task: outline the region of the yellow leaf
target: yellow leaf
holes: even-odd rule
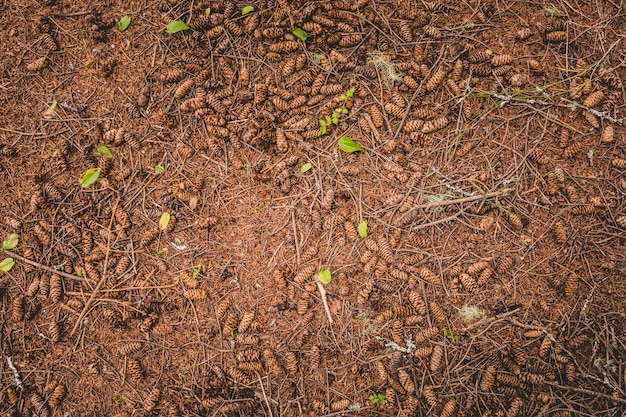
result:
[[[165,230],[169,224],[170,220],[170,213],[168,212],[164,212],[161,216],[159,222],[159,226],[160,230]]]

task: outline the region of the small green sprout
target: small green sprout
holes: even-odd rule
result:
[[[347,136],[343,136],[339,138],[338,143],[338,147],[343,151],[349,153],[351,153],[359,151],[363,151],[363,148],[356,142],[349,137]]]
[[[161,216],[159,222],[159,229],[161,230],[165,230],[169,224],[170,223],[170,219],[171,217],[169,212],[163,212]]]
[[[353,96],[353,95],[355,91],[355,87],[351,87],[347,92],[341,95],[341,100],[346,101]]]
[[[161,173],[161,174],[165,172],[165,168],[163,166],[159,165],[155,165],[154,168],[155,172],[160,173]]]
[[[86,188],[95,183],[99,177],[101,172],[101,169],[97,168],[91,168],[87,170],[86,170],[82,177],[79,180],[79,182],[83,188]]]
[[[331,281],[331,274],[330,270],[326,269],[323,269],[325,270],[321,270],[318,274],[318,277],[321,283],[325,285],[329,284]]]
[[[319,122],[319,127],[320,125],[319,132],[319,136],[322,136],[326,134],[327,132],[327,124],[325,120],[320,119]]]
[[[198,264],[194,269],[192,273],[192,278],[195,280],[201,271],[203,267],[203,265],[202,264]]]
[[[305,163],[305,164],[301,166],[299,171],[302,175],[303,174],[307,172],[312,168],[312,164],[310,163]]]
[[[127,15],[125,15],[118,20],[117,18],[116,20],[117,26],[120,31],[120,32],[124,32],[127,29],[131,22],[131,17]]]
[[[101,154],[101,155],[105,155],[106,157],[110,159],[113,157],[112,153],[109,149],[109,148],[104,145],[99,145],[97,148],[97,152]]]
[[[385,394],[383,393],[377,393],[373,394],[370,394],[368,398],[371,403],[375,405],[379,404],[382,405],[386,405],[387,403],[387,399]]]
[[[249,5],[243,8],[241,14],[242,12],[242,16],[245,16],[250,13],[256,10],[255,9],[253,6]]]
[[[167,26],[166,31],[166,32],[170,34],[173,34],[182,31],[188,30],[190,28],[182,21],[178,20],[170,22]]]
[[[444,336],[449,339],[453,342],[455,343],[459,341],[459,336],[455,334],[453,330],[444,328]]]
[[[368,236],[368,226],[366,221],[364,220],[362,220],[358,225],[357,230],[360,237],[365,238]]]
[[[292,31],[292,34],[302,41],[306,41],[308,37],[308,36],[307,32],[300,28],[297,28]]]
[[[7,272],[11,270],[15,263],[14,259],[12,258],[6,258],[1,262],[0,263],[0,271]]]
[[[17,246],[19,240],[19,236],[16,234],[11,234],[2,244],[2,249],[9,250],[11,250]]]

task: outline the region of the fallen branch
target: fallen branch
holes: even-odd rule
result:
[[[111,230],[116,211],[121,199],[120,200],[119,196],[113,208],[108,227],[107,240],[103,271],[100,279],[84,306],[75,323],[69,335],[73,336],[78,329],[83,319],[88,312],[92,304],[96,299],[99,294],[101,288],[107,280],[107,270],[109,263],[109,256],[110,254],[109,249],[111,246]]]
[[[626,404],[626,398],[623,398],[594,391],[586,389],[569,386],[564,386],[557,383],[548,381],[542,382],[546,385],[552,386],[559,389],[570,390],[576,392],[593,396],[601,397],[607,399]]]
[[[457,204],[490,198],[506,194],[510,192],[512,188],[506,188],[500,190],[484,194],[461,198],[428,203],[411,207],[411,210],[407,211],[407,213],[420,209],[426,209],[433,208],[450,205]]]
[[[332,323],[333,325],[333,321],[330,310],[328,305],[326,292],[324,287],[322,283],[317,279],[316,278],[316,283],[323,303],[326,314],[331,325]]]
[[[53,268],[28,259],[22,256],[15,253],[15,252],[0,248],[2,252],[11,257],[34,267],[45,270],[52,273],[74,280],[79,281],[87,281],[86,279],[78,276],[66,273],[64,271],[60,271]]]

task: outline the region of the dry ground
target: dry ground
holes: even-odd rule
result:
[[[547,3],[517,1],[407,2],[397,1],[228,2],[199,0],[60,1],[5,0],[0,6],[0,101],[0,233],[3,240],[16,233],[20,242],[2,255],[17,261],[9,272],[0,272],[0,414],[4,416],[179,416],[326,416],[622,416],[626,409],[626,145],[624,141],[625,1],[559,1]],[[78,182],[86,169],[100,168],[98,182],[84,189]],[[337,147],[340,136],[352,137],[363,149],[350,154]],[[186,21],[190,29],[170,35],[163,30],[174,20]],[[329,268],[333,280],[324,287],[317,283],[317,273]],[[132,21],[122,32],[115,20],[128,15]],[[355,227],[365,221],[369,236],[360,238]],[[309,34],[304,42],[291,33],[298,27]],[[169,224],[158,224],[164,212],[172,215]],[[244,5],[256,10],[242,17]]]

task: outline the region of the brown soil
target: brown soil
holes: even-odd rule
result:
[[[624,141],[624,3],[611,1],[546,3],[482,1],[428,3],[367,1],[252,2],[256,10],[242,17],[245,2],[100,0],[91,2],[23,0],[1,4],[0,231],[3,240],[16,233],[20,242],[2,255],[17,261],[9,272],[0,272],[0,414],[8,416],[207,416],[377,415],[382,416],[619,416],[626,411],[626,147]],[[348,154],[337,146],[340,136],[352,137],[364,150]],[[101,169],[97,183],[83,188],[78,182],[87,168]],[[164,28],[173,20],[186,21],[191,29],[169,35]],[[317,273],[329,268],[333,281],[321,287]],[[126,14],[133,20],[123,33],[114,22]],[[370,235],[360,238],[355,228],[364,220]],[[291,34],[298,27],[309,33],[305,42]],[[172,215],[169,224],[158,222],[166,212]],[[330,121],[323,135],[319,119]]]

